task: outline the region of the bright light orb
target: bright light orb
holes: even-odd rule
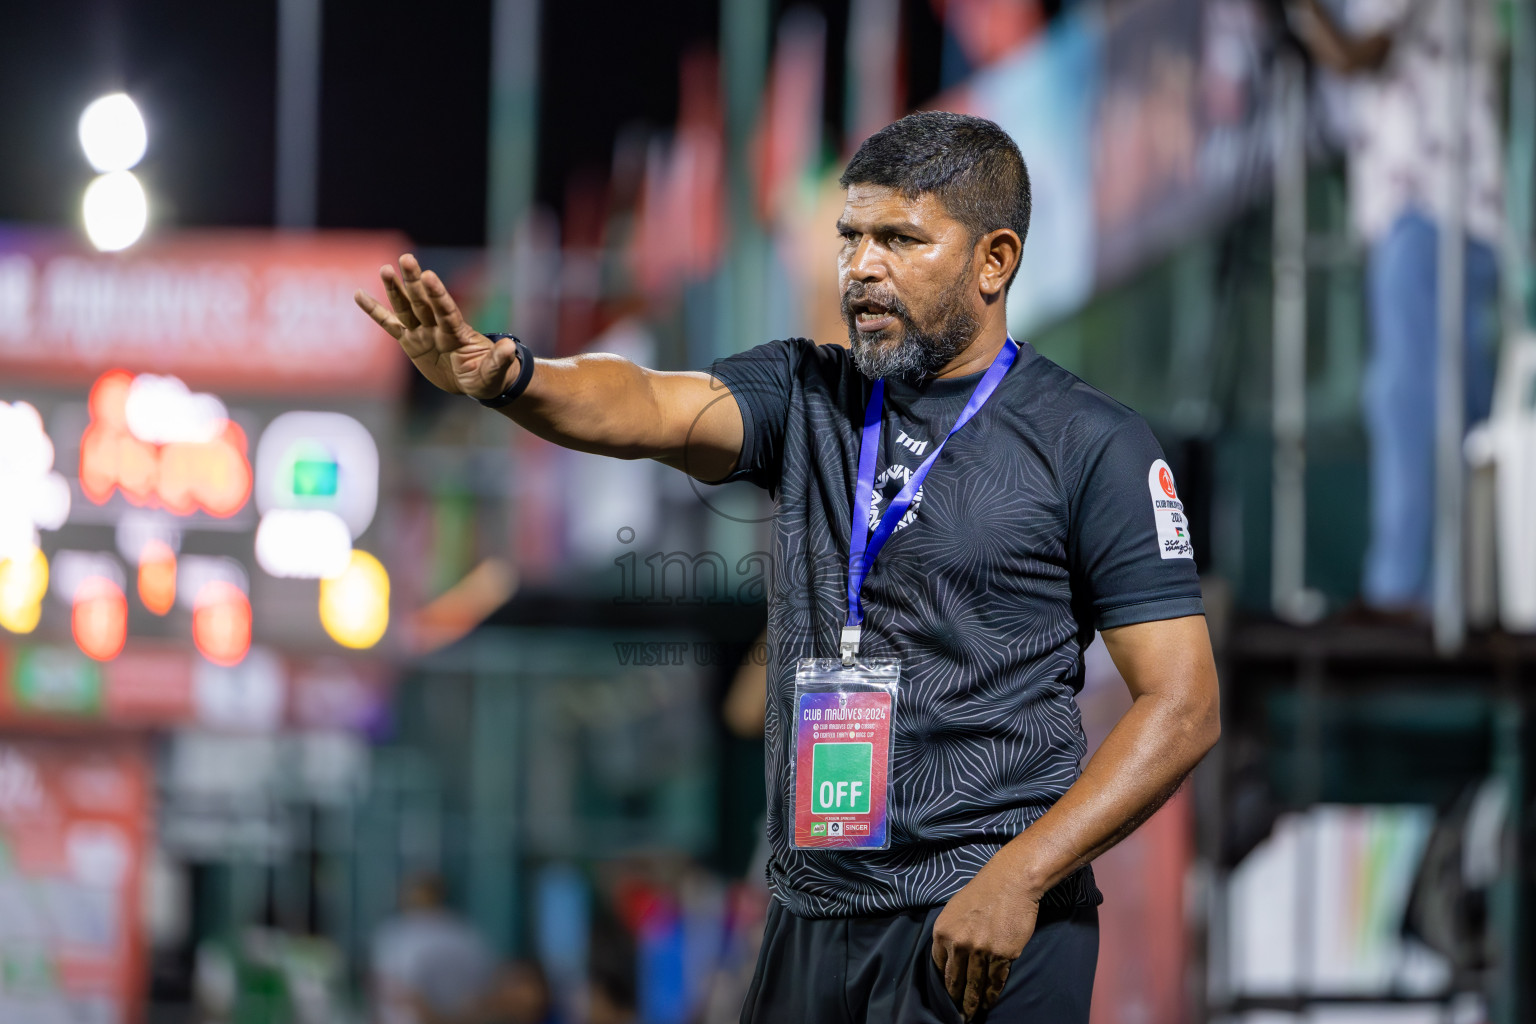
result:
[[[215,580],[203,585],[195,600],[192,623],[194,644],[202,655],[215,664],[230,667],[240,663],[250,650],[252,630],[252,610],[246,594],[232,583],[224,580]]]
[[[122,250],[138,240],[147,225],[147,198],[137,178],[130,171],[122,170],[100,175],[87,186],[83,199],[82,212],[86,233],[97,250],[109,252]]]
[[[369,553],[354,548],[347,567],[339,576],[321,579],[319,587],[319,616],[326,633],[342,646],[354,649],[367,649],[378,643],[387,629],[389,616],[389,577],[383,565]]]
[[[140,555],[137,576],[137,587],[140,598],[145,607],[155,615],[163,616],[171,610],[175,603],[177,563],[176,554],[164,540],[151,539],[144,544]]]
[[[37,626],[40,617],[41,603],[48,590],[49,570],[47,559],[40,549],[33,547],[23,554],[0,560],[0,626],[12,633],[28,634]]]
[[[116,583],[101,576],[91,576],[82,581],[76,590],[72,610],[72,631],[77,644],[84,653],[98,661],[111,661],[122,651],[126,640],[128,611],[126,598],[121,588]]]
[[[143,157],[147,148],[147,131],[141,113],[130,97],[123,93],[113,93],[95,100],[83,112],[78,125],[79,138],[87,159],[98,172],[107,173],[126,170],[136,165]]]
[[[262,515],[255,538],[255,553],[258,564],[269,574],[281,578],[319,578],[340,576],[350,567],[353,540],[344,521],[335,513],[321,509],[274,509]]]

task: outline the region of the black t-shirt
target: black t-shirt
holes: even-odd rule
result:
[[[868,571],[863,587],[862,655],[900,658],[903,687],[896,706],[890,782],[891,848],[883,851],[804,851],[791,847],[793,798],[789,789],[795,664],[800,657],[835,657],[847,612],[846,579],[850,518],[864,412],[873,384],[856,369],[846,349],[796,339],[772,342],[715,363],[710,372],[737,398],[746,431],[734,479],[749,479],[776,494],[768,632],[767,779],[770,884],[791,911],[810,917],[875,915],[946,902],[1004,844],[1043,814],[1079,775],[1085,744],[1075,697],[1082,685],[1083,653],[1096,629],[1204,613],[1183,509],[1159,447],[1142,418],[1025,346],[987,404],[946,445],[904,519]],[[883,511],[905,480],[945,437],[980,378],[978,374],[915,387],[888,381],[873,511]],[[1101,899],[1087,867],[1046,894],[1047,905],[1092,905]]]

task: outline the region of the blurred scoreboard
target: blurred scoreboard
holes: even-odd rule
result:
[[[0,231],[0,722],[58,721],[269,730],[290,727],[369,729],[382,710],[392,635],[391,447],[405,363],[393,341],[355,308],[352,292],[377,283],[377,268],[402,252],[403,239],[375,234],[192,233],[169,236],[122,254],[91,254],[67,236]]]

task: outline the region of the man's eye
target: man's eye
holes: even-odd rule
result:
[[[892,241],[896,244],[903,245],[916,244],[916,239],[905,235],[897,234],[892,237]]]

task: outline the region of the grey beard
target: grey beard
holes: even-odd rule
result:
[[[852,356],[855,367],[869,379],[893,379],[915,384],[932,377],[964,347],[965,341],[953,345],[947,331],[936,337],[915,334],[909,329],[902,341],[895,346],[854,338],[852,345]]]
[[[901,342],[896,345],[865,339],[852,322],[849,327],[852,360],[857,369],[869,379],[894,379],[913,384],[920,383],[932,377],[970,344],[979,328],[975,316],[957,302],[941,313],[937,330],[926,332],[918,329],[907,315],[895,314],[905,327]]]
[[[843,296],[843,313],[849,334],[851,355],[856,368],[869,379],[893,379],[912,384],[920,383],[932,377],[971,343],[979,327],[977,319],[964,303],[963,296],[969,284],[967,275],[962,275],[941,298],[933,319],[938,327],[927,331],[918,328],[907,308],[899,301],[892,304],[888,312],[904,326],[902,341],[894,346],[865,338],[857,329],[856,319],[849,307],[850,295]]]

